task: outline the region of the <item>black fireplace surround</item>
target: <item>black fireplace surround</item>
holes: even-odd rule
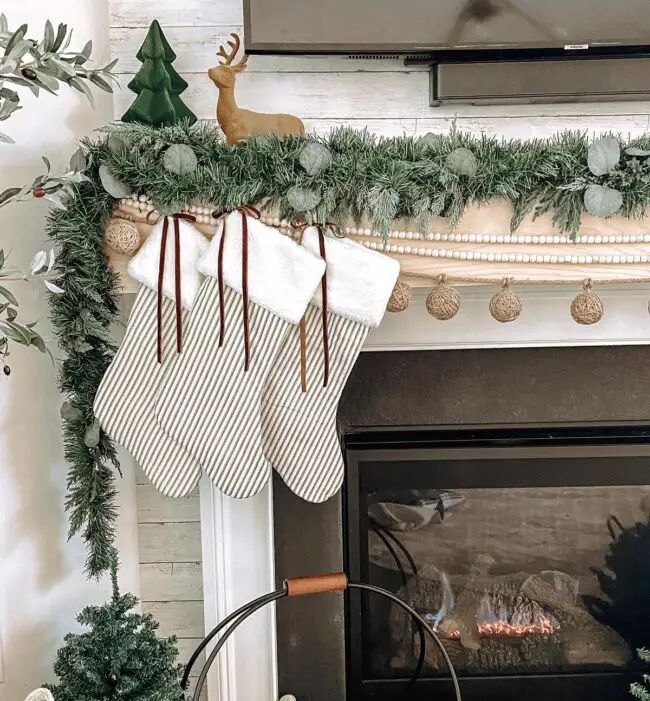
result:
[[[650,387],[645,368],[649,352],[643,347],[363,353],[348,383],[339,408],[339,428],[346,464],[346,482],[342,495],[322,505],[303,504],[278,481],[275,486],[276,567],[279,578],[345,568],[351,578],[387,587],[413,605],[436,629],[457,668],[464,700],[536,700],[629,699],[629,682],[640,675],[634,649],[650,642]],[[430,643],[421,651],[419,632],[392,607],[352,590],[345,598],[335,595],[283,602],[278,608],[278,660],[280,691],[307,701],[453,699],[453,691],[441,659]],[[418,682],[409,680],[420,659],[423,665]]]

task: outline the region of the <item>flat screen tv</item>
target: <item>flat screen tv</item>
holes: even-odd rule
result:
[[[246,49],[249,53],[302,54],[432,54],[453,60],[454,55],[492,56],[519,54],[534,56],[575,55],[605,55],[650,53],[646,48],[650,43],[650,0],[244,0]]]

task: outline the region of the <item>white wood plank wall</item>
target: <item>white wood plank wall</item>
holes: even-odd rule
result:
[[[142,610],[153,614],[160,623],[160,634],[165,636],[174,635],[178,638],[179,660],[184,665],[204,635],[203,587],[202,583],[201,556],[200,512],[198,490],[186,498],[173,500],[163,496],[149,481],[139,468],[136,473],[138,540],[140,565]],[[200,668],[194,668],[192,677],[196,678]]]
[[[236,93],[239,105],[261,111],[294,113],[304,119],[309,130],[325,133],[332,127],[344,124],[386,135],[417,134],[448,131],[454,119],[459,129],[475,133],[511,137],[546,137],[565,128],[597,133],[611,131],[636,136],[649,130],[649,102],[545,105],[430,108],[426,68],[405,68],[400,60],[351,60],[341,57],[332,58],[272,57],[252,56],[247,71],[238,77]],[[217,92],[205,73],[216,61],[217,46],[233,31],[242,32],[242,0],[109,0],[113,58],[119,58],[122,88],[115,97],[115,115],[119,118],[135,96],[124,87],[140,64],[134,58],[152,19],[158,19],[178,57],[174,65],[190,84],[183,98],[201,119],[214,119]],[[199,507],[196,495],[187,500],[170,501],[157,494],[144,477],[138,488],[142,591],[145,609],[157,614],[165,632],[175,632],[181,639],[181,646],[186,655],[203,632],[199,518]]]

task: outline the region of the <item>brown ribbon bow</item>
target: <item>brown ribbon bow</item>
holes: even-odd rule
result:
[[[240,213],[242,221],[242,285],[243,307],[244,344],[245,354],[245,371],[249,371],[250,363],[249,299],[248,288],[248,228],[247,215],[251,215],[258,219],[260,218],[260,212],[254,207],[247,205],[242,205],[233,210]],[[225,338],[225,303],[224,294],[223,261],[224,247],[227,231],[226,219],[224,224],[218,252],[218,269],[217,274],[219,297],[220,326],[219,333],[219,347],[223,346]],[[218,218],[229,212],[213,212],[212,217]]]
[[[323,388],[328,386],[330,369],[329,358],[329,343],[328,320],[327,316],[328,306],[327,269],[325,269],[321,281],[322,307],[322,329],[324,368],[323,377]],[[301,389],[304,394],[307,390],[307,344],[305,315],[299,322],[300,356],[300,367]],[[319,251],[321,257],[327,265],[325,242],[325,228],[330,228],[337,236],[341,237],[335,224],[328,222],[324,225],[315,224],[319,238]],[[305,222],[298,223],[294,220],[292,223],[293,227],[301,232],[300,239],[301,244],[304,231],[309,224]]]
[[[163,287],[166,257],[166,248],[169,226],[169,218],[174,221],[174,260],[175,294],[176,338],[177,353],[182,353],[182,313],[181,288],[180,241],[179,219],[192,222],[197,220],[193,215],[184,213],[175,213],[170,217],[164,216],[160,250],[157,295],[157,363],[162,364],[162,319]]]

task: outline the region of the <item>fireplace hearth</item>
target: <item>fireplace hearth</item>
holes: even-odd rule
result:
[[[278,481],[275,488],[276,567],[278,578],[344,568],[352,578],[386,587],[414,606],[436,629],[459,674],[464,701],[548,701],[589,701],[597,695],[615,701],[629,698],[629,683],[639,675],[635,649],[650,642],[650,598],[645,585],[650,573],[650,383],[645,380],[646,349],[618,347],[362,354],[341,402],[339,422],[346,463],[346,484],[342,497],[321,505],[302,504]],[[447,670],[432,644],[421,650],[419,633],[395,606],[351,591],[343,602],[338,597],[291,601],[278,609],[278,668],[281,693],[292,693],[306,701],[418,701],[454,698]],[[410,680],[422,657],[422,671],[416,684]]]

